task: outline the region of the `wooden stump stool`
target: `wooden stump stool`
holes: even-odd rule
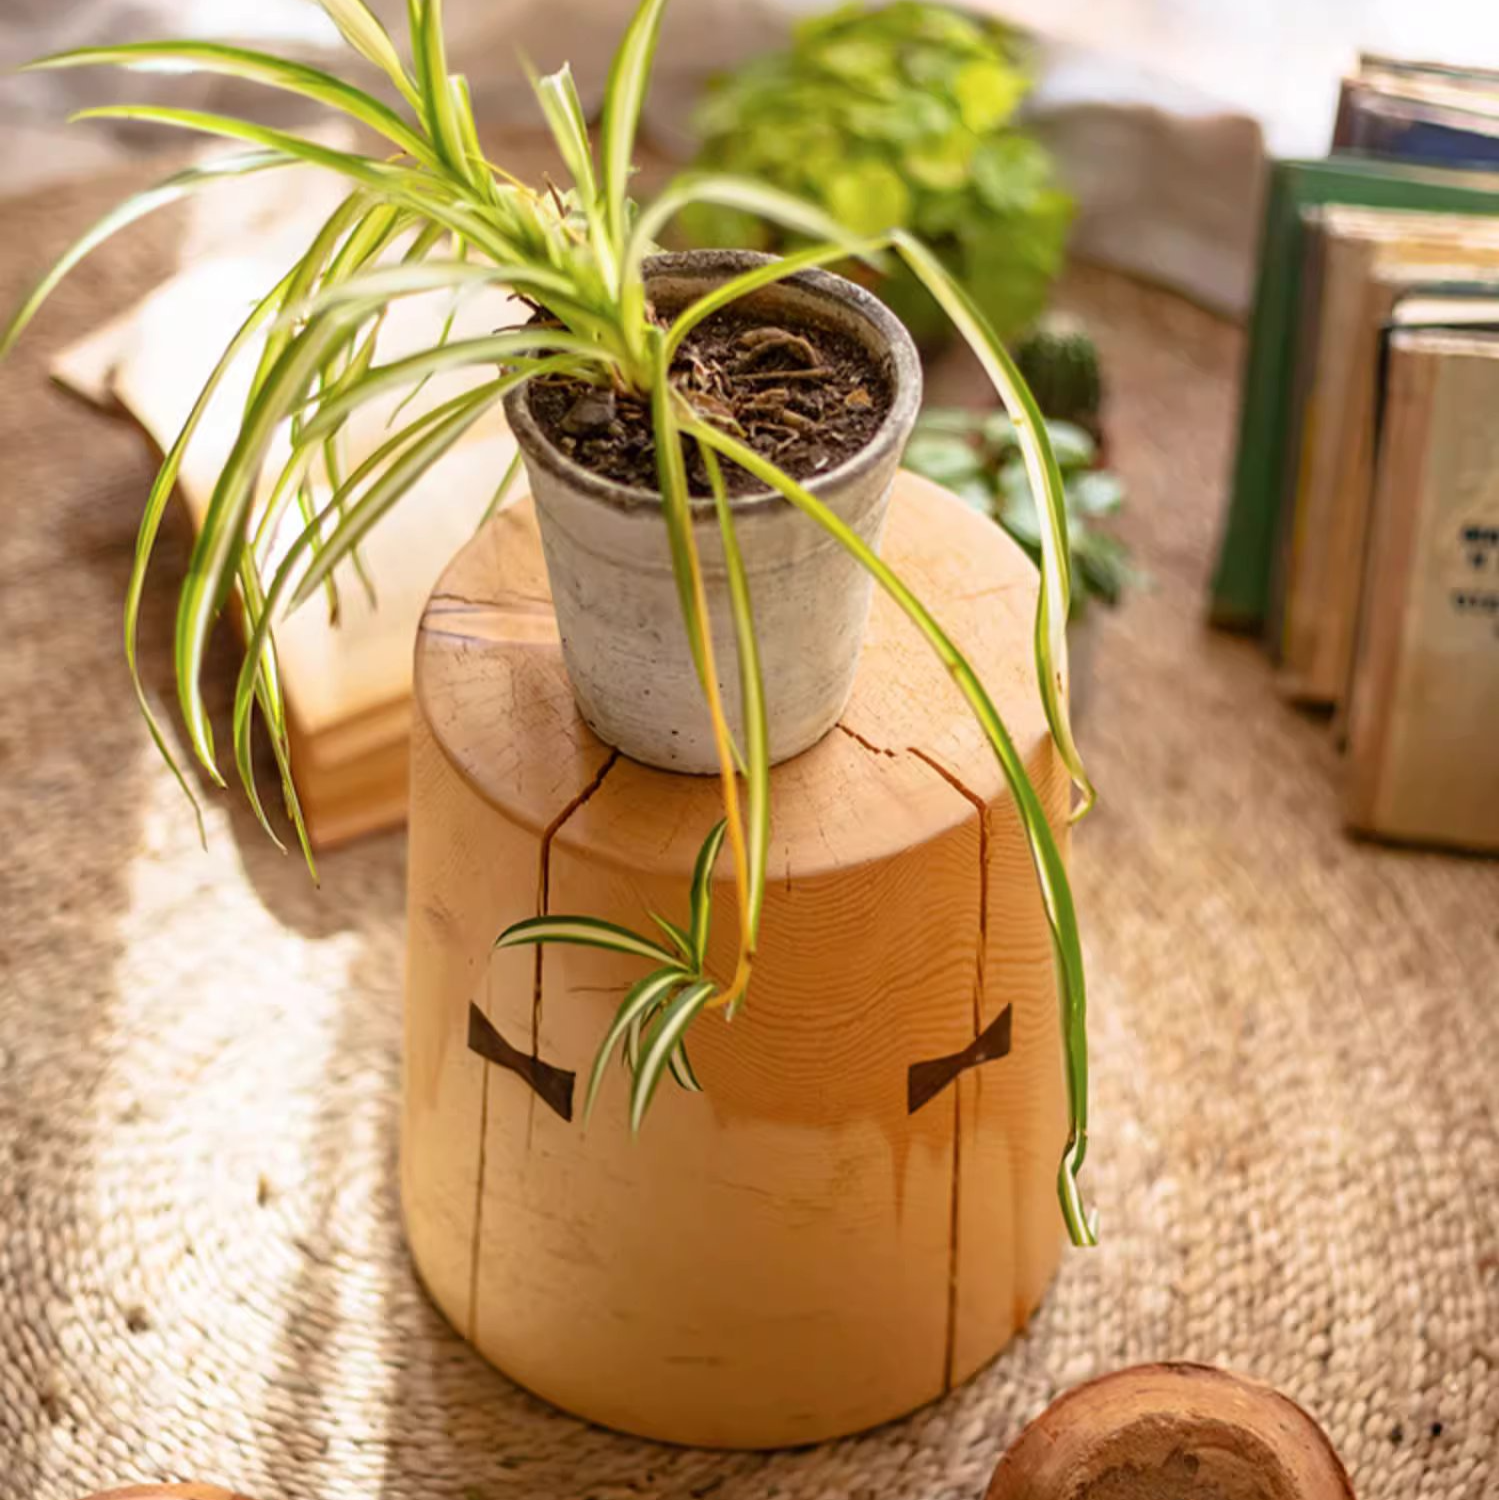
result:
[[[650,910],[682,921],[693,857],[720,812],[717,781],[650,771],[612,752],[582,724],[565,679],[533,516],[527,504],[501,515],[457,558],[434,592],[417,646],[402,1182],[414,1261],[437,1303],[481,1352],[520,1383],[565,1409],[617,1429],[688,1444],[755,1448],[824,1440],[892,1418],[937,1397],[986,1363],[1028,1319],[1053,1274],[1063,1238],[1054,1180],[1065,1130],[1063,1057],[1048,935],[1025,840],[993,755],[940,664],[890,603],[878,597],[853,699],[836,731],[773,774],[772,875],[750,1001],[733,1023],[709,1016],[689,1036],[701,1096],[663,1084],[638,1139],[628,1132],[624,1071],[608,1080],[586,1132],[580,1100],[596,1047],[639,963],[587,949],[490,951],[501,929],[540,910],[593,915],[646,929]],[[1031,653],[1036,571],[997,528],[927,482],[901,477],[884,550],[969,655],[1003,712],[1060,837],[1069,790],[1040,708]],[[722,861],[710,970],[733,965],[733,893]]]

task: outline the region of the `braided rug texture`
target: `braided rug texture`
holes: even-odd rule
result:
[[[0,911],[0,1498],[70,1500],[107,1485],[162,1479],[211,1479],[265,1500],[704,1500],[973,1500],[1019,1427],[1065,1387],[1119,1365],[1172,1356],[1226,1364],[1279,1385],[1325,1423],[1366,1498],[1499,1495],[1499,863],[1356,845],[1339,832],[1336,758],[1324,728],[1281,705],[1258,650],[1202,629],[1203,591],[1218,524],[1239,349],[1238,331],[1167,295],[1080,269],[1062,297],[1096,328],[1112,378],[1111,454],[1134,495],[1125,527],[1156,582],[1103,625],[1082,735],[1105,803],[1076,839],[1075,867],[1092,971],[1095,1135],[1085,1182],[1103,1214],[1103,1248],[1072,1254],[1028,1333],[971,1384],[905,1422],[811,1451],[734,1456],[667,1449],[597,1431],[544,1407],[487,1367],[451,1332],[417,1287],[401,1242],[395,1168],[402,962],[403,839],[381,837],[325,860],[321,893],[264,841],[237,800],[210,799],[207,853],[136,717],[119,649],[119,611],[150,465],[137,436],[46,388],[47,355],[126,305],[171,267],[172,226],[159,222],[90,264],[0,376]],[[8,204],[0,301],[122,190],[118,179]],[[183,528],[172,525],[143,630],[150,686],[169,691],[171,583],[186,558]],[[227,648],[214,668],[220,714],[230,692]]]

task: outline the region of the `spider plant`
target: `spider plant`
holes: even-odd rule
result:
[[[683,340],[714,312],[799,270],[849,258],[896,259],[921,281],[976,352],[1014,421],[1034,493],[1041,497],[1042,582],[1033,641],[1048,724],[1086,810],[1094,799],[1069,727],[1061,667],[1072,590],[1062,481],[1039,411],[983,314],[925,245],[901,231],[873,240],[853,235],[819,209],[756,181],[705,173],[680,178],[644,207],[630,200],[633,147],[666,0],[642,0],[611,67],[596,150],[569,69],[532,80],[571,186],[526,185],[484,156],[465,80],[448,69],[440,0],[408,0],[409,60],[361,0],[319,0],[352,48],[384,76],[388,100],[324,71],[241,47],[178,40],[76,50],[33,63],[44,70],[101,64],[229,75],[316,100],[384,139],[379,154],[361,154],[225,115],[161,106],[120,105],[82,110],[75,118],[144,120],[239,142],[244,152],[184,172],[123,204],[75,244],[20,307],[0,342],[3,354],[65,274],[118,229],[221,178],[309,163],[343,178],[349,190],[302,256],[248,314],[168,452],[146,502],[125,608],[125,652],[151,736],[188,790],[138,676],[135,633],[149,565],[167,501],[205,410],[233,363],[258,345],[258,360],[233,448],[222,467],[178,597],[174,656],[179,705],[195,759],[223,786],[203,690],[204,651],[228,600],[238,594],[247,638],[232,713],[234,768],[256,815],[274,839],[255,779],[251,741],[258,709],[274,754],[289,815],[312,866],[294,784],[271,622],[336,584],[373,526],[516,385],[559,372],[646,397],[654,420],[660,495],[685,628],[714,730],[725,814],[697,861],[689,931],[660,920],[661,942],[593,919],[544,915],[501,934],[499,944],[592,944],[646,959],[653,972],[627,996],[600,1052],[600,1067],[618,1044],[634,1066],[631,1117],[637,1128],[665,1070],[692,1086],[684,1039],[693,1020],[714,1009],[732,1016],[750,987],[764,895],[771,812],[766,717],[751,598],[721,465],[737,464],[848,549],[908,616],[952,674],[994,750],[1025,829],[1052,937],[1066,1048],[1070,1130],[1057,1180],[1064,1218],[1076,1243],[1094,1240],[1076,1180],[1086,1149],[1087,1074],[1084,969],[1072,894],[1045,812],[988,692],[937,621],[896,572],[808,489],[694,406],[671,376]],[[708,203],[758,216],[812,244],[785,259],[732,278],[662,326],[648,303],[642,267],[666,227],[688,203]],[[400,298],[490,285],[510,288],[542,315],[486,337],[452,340],[447,329],[421,352],[381,363],[376,342],[386,310]],[[743,744],[734,744],[722,702],[686,472],[685,445],[701,451],[727,560],[742,702]],[[348,473],[337,440],[362,404],[455,370],[484,373],[478,384],[401,426]],[[705,972],[709,887],[720,842],[730,851],[737,905],[738,961],[727,979]],[[274,435],[290,427],[290,454],[276,475],[262,474]],[[331,499],[315,504],[316,475],[331,486]]]

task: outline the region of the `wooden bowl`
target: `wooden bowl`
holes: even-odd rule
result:
[[[1140,1366],[1096,1379],[1063,1395],[1027,1427],[1000,1462],[986,1500],[1355,1500],[1349,1477],[1325,1433],[1305,1411],[1271,1387],[1203,1365],[1172,1363]]]

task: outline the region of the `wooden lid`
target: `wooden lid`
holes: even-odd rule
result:
[[[586,727],[574,704],[562,660],[532,505],[525,500],[497,518],[457,557],[437,586],[424,619],[416,654],[416,688],[421,710],[448,759],[482,798],[517,826],[541,831],[570,803],[587,801],[560,833],[560,843],[616,868],[672,874],[690,873],[704,831],[720,816],[717,778],[672,775],[622,760],[608,774],[614,797],[588,800],[612,753]],[[994,753],[942,664],[893,603],[877,591],[855,688],[838,727],[813,749],[774,769],[777,867],[808,877],[890,857],[939,835],[1008,795]],[[1054,759],[1035,674],[1032,638],[1039,577],[1030,560],[997,526],[930,482],[903,473],[897,481],[883,552],[970,659],[994,700],[1035,780],[1047,781]]]
[[[987,1500],[1353,1500],[1354,1492],[1346,1471],[1326,1435],[1304,1410],[1269,1386],[1200,1364],[1173,1363],[1139,1366],[1094,1380],[1063,1395],[1026,1429],[1002,1459],[987,1494]]]

